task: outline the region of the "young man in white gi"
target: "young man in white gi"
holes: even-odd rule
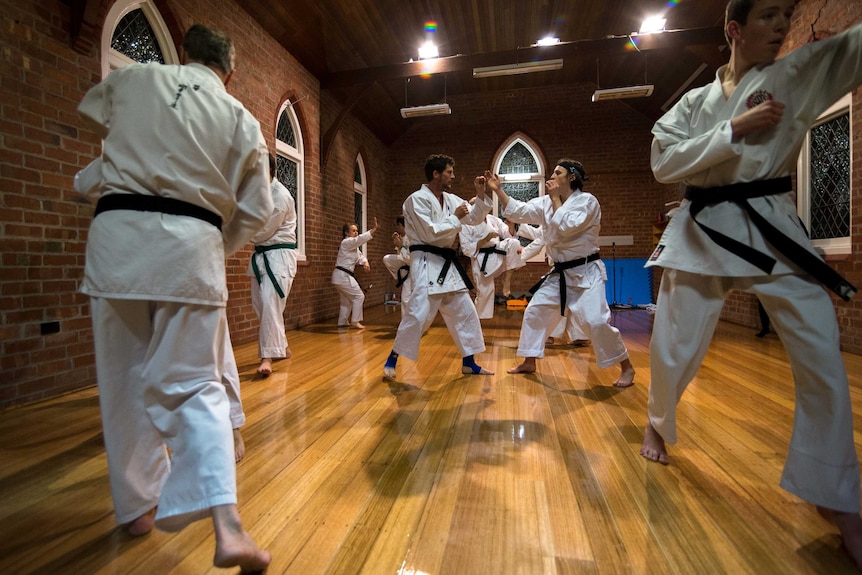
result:
[[[134,536],[148,532],[154,526],[174,532],[199,519],[212,517],[216,539],[214,566],[262,570],[271,562],[269,553],[258,548],[242,527],[237,507],[234,451],[228,399],[222,379],[227,343],[225,254],[238,250],[262,226],[273,207],[268,189],[267,150],[257,120],[224,89],[234,68],[234,51],[228,36],[197,24],[184,37],[186,65],[137,64],[119,68],[87,93],[79,107],[80,114],[104,141],[100,167],[99,200],[89,232],[83,292],[90,295],[102,420],[116,517]]]
[[[647,425],[641,455],[667,465],[666,443],[676,443],[676,405],[702,362],[729,290],[737,289],[754,293],[762,303],[787,350],[794,377],[797,398],[793,432],[780,486],[817,506],[820,513],[839,526],[845,545],[862,568],[862,528],[859,475],[847,378],[839,346],[839,333],[833,304],[823,285],[848,300],[856,290],[824,263],[811,244],[798,218],[790,179],[806,132],[815,119],[841,96],[862,83],[862,26],[857,25],[842,34],[801,47],[779,60],[775,59],[790,27],[795,0],[732,0],[728,5],[725,27],[731,49],[730,63],[719,69],[714,83],[688,92],[653,128],[652,169],[662,183],[686,182],[686,199],[671,220],[648,264],[663,267],[650,351],[651,367]]]
[[[497,175],[486,172],[485,177],[488,187],[494,191],[504,210],[503,215],[512,222],[542,225],[544,245],[555,266],[537,285],[524,314],[517,355],[524,358],[523,363],[511,369],[507,373],[532,373],[536,371],[536,359],[543,357],[547,338],[568,309],[592,341],[598,367],[606,368],[619,363],[621,371],[614,385],[618,387],[632,386],[635,373],[619,331],[609,323],[610,313],[605,294],[606,270],[599,256],[599,236],[601,225],[601,211],[596,197],[581,190],[587,175],[579,162],[563,158],[555,167],[552,178],[546,182],[546,194],[526,202],[511,198],[504,191]]]
[[[247,273],[254,278],[251,282],[251,297],[255,312],[260,320],[259,337],[259,356],[262,360],[256,372],[265,378],[272,373],[272,360],[292,357],[285,334],[283,312],[297,271],[296,246],[296,228],[297,218],[294,201],[289,191],[276,177],[277,166],[275,157],[270,154],[269,159],[272,195],[274,208],[265,226],[251,240],[255,247]]]
[[[396,216],[396,230],[392,235],[394,253],[388,254],[383,257],[383,261],[384,265],[396,281],[396,289],[401,288],[400,302],[402,306],[406,306],[412,292],[413,282],[409,274],[410,266],[410,240],[406,235],[404,215]]]
[[[462,374],[494,374],[475,363],[474,354],[485,351],[484,339],[476,309],[467,291],[472,285],[452,246],[463,224],[471,225],[482,222],[492,207],[490,198],[486,197],[484,177],[478,177],[474,183],[478,198],[472,206],[459,197],[448,192],[451,183],[454,179],[454,159],[444,155],[432,155],[425,162],[425,172],[427,183],[407,198],[403,205],[406,232],[412,241],[410,274],[415,284],[408,305],[402,309],[402,317],[391,353],[384,367],[384,376],[391,379],[396,377],[396,363],[399,355],[404,355],[414,361],[418,359],[419,344],[424,329],[434,318],[439,310],[462,357]]]
[[[463,226],[459,234],[461,249],[464,254],[471,258],[473,275],[477,292],[475,304],[480,320],[493,318],[494,309],[495,279],[507,272],[511,272],[525,264],[520,255],[522,248],[519,240],[511,235],[507,223],[489,213],[481,223],[471,226]]]

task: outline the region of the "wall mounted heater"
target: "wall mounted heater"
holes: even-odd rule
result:
[[[592,96],[592,102],[620,99],[633,98],[648,97],[652,95],[654,89],[654,85],[641,85],[635,86],[596,90]]]
[[[403,118],[408,118],[439,115],[446,115],[451,114],[450,106],[446,103],[442,103],[440,104],[435,104],[401,108],[400,113]]]

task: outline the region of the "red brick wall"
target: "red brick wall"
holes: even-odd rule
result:
[[[651,225],[663,203],[663,186],[655,181],[649,168],[650,121],[621,102],[591,103],[590,97],[596,86],[585,84],[572,87],[516,90],[484,95],[449,96],[452,115],[410,120],[412,126],[391,148],[392,218],[399,212],[404,199],[424,182],[424,161],[431,153],[444,153],[454,157],[456,179],[452,191],[466,198],[473,195],[472,179],[491,167],[498,149],[514,132],[521,132],[534,142],[546,161],[546,173],[552,170],[558,158],[569,157],[582,161],[590,178],[584,189],[596,195],[602,206],[602,235],[633,235],[634,245],[616,247],[617,258],[648,257],[652,250]],[[544,264],[530,264],[513,275],[513,291],[526,291],[547,268]],[[498,280],[498,292],[503,280]]]

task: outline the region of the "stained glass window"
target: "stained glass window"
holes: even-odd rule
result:
[[[157,62],[164,64],[165,60],[153,29],[142,9],[135,9],[124,16],[119,22],[114,30],[111,42],[112,48],[139,63]]]
[[[284,110],[279,119],[277,126],[277,139],[285,143],[294,148],[297,148],[296,138],[292,124],[286,110]]]
[[[534,157],[523,143],[517,141],[505,154],[500,165],[499,174],[537,174],[539,170]]]
[[[284,156],[277,155],[277,179],[288,189],[296,204],[298,213],[300,207],[297,198],[296,192],[298,183],[297,178],[297,164]]]
[[[356,192],[354,194],[354,223],[356,223],[358,227],[362,227],[364,209],[363,208],[364,199],[364,195]]]
[[[812,240],[845,237],[850,236],[850,130],[849,113],[844,113],[811,129],[810,137],[810,236]]]
[[[354,167],[354,182],[359,184],[363,184],[362,173],[360,165],[357,161]]]

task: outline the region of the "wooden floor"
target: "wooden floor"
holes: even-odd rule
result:
[[[756,340],[751,329],[721,323],[705,363],[680,405],[678,444],[671,449],[671,467],[648,463],[638,455],[647,399],[650,314],[639,310],[616,311],[614,322],[621,329],[637,372],[637,386],[623,391],[609,386],[619,371],[597,369],[591,348],[551,347],[534,376],[504,374],[514,363],[521,313],[502,310],[484,327],[488,351],[476,357],[497,376],[461,376],[459,356],[439,318],[422,342],[421,361],[400,360],[399,385],[382,383],[381,373],[400,315],[394,306],[368,310],[365,333],[319,324],[288,333],[293,359],[276,364],[276,372],[266,380],[255,379],[256,343],[237,347],[248,424],[242,429],[249,452],[237,468],[240,509],[246,528],[274,557],[269,573],[391,574],[716,573],[851,573],[852,564],[839,548],[838,534],[806,504],[777,487],[792,423],[793,393],[790,372],[782,346],[774,335]],[[157,532],[131,540],[114,525],[95,390],[88,390],[0,414],[0,573],[80,574],[85,573],[145,574],[226,572],[211,567],[214,541],[209,521],[198,522],[177,535]],[[862,413],[862,357],[845,354],[855,413]],[[856,443],[862,442],[862,421],[857,416]]]

